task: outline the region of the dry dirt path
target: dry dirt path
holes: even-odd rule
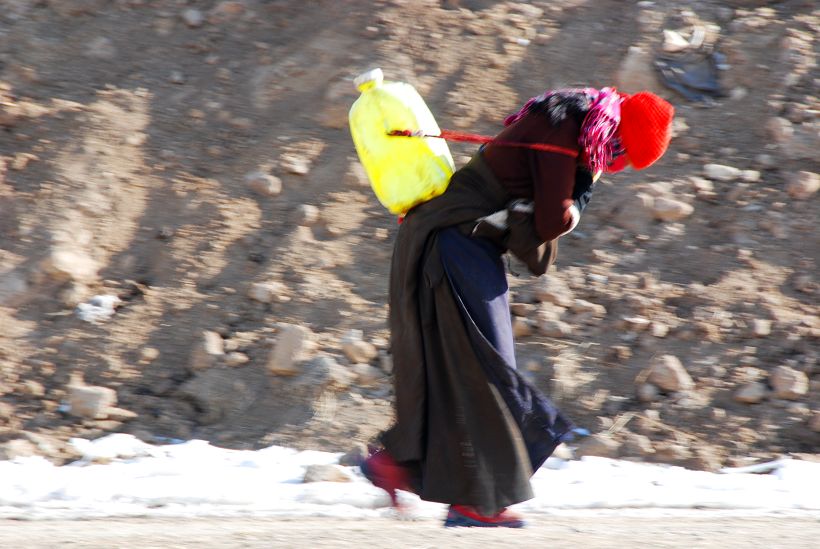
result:
[[[136,519],[67,521],[0,521],[0,547],[36,549],[45,548],[124,548],[133,549],[164,548],[269,548],[274,547],[307,548],[354,547],[426,548],[557,547],[575,547],[589,549],[649,547],[656,548],[717,549],[763,547],[770,549],[816,548],[820,537],[820,516],[732,517],[705,514],[701,516],[669,517],[539,517],[531,520],[528,529],[517,530],[445,529],[436,521],[403,522],[389,519],[352,520],[311,518],[289,519]]]

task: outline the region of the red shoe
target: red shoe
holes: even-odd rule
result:
[[[399,507],[396,490],[412,491],[410,484],[410,476],[406,468],[397,463],[386,450],[379,450],[366,459],[360,466],[363,475],[374,485],[388,492],[394,507]]]
[[[459,505],[451,505],[448,511],[448,514],[444,524],[445,527],[497,527],[520,528],[526,526],[522,516],[506,508],[495,514],[496,515],[487,516],[479,514],[474,507]]]

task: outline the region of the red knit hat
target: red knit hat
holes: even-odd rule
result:
[[[627,96],[621,104],[621,120],[619,126],[619,133],[627,156],[633,168],[638,170],[648,167],[658,160],[665,152],[671,139],[671,125],[674,114],[674,107],[668,102],[651,92],[641,92]]]

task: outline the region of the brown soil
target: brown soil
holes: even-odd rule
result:
[[[295,377],[272,376],[265,366],[285,323],[309,327],[313,342],[306,359],[325,353],[347,368],[341,340],[353,328],[383,352],[386,348],[386,280],[396,223],[367,188],[346,127],[346,113],[356,96],[351,78],[372,66],[417,87],[443,127],[493,134],[505,115],[545,88],[577,84],[654,90],[675,103],[679,119],[670,152],[651,169],[604,178],[575,233],[563,239],[552,281],[561,281],[573,297],[606,307],[602,315],[570,300],[560,308],[544,302],[543,280],[510,276],[515,311],[534,323],[539,316],[557,315],[572,331],[558,338],[539,330],[518,339],[519,365],[582,426],[612,435],[620,447],[614,455],[712,468],[782,455],[820,453],[817,272],[818,196],[795,186],[817,176],[817,5],[808,1],[591,2],[339,1],[7,0],[0,14],[0,383],[0,445],[44,454],[58,461],[73,458],[67,439],[128,431],[150,441],[194,437],[237,448],[280,444],[343,451],[370,439],[390,422],[391,390],[387,374],[337,391],[315,386],[309,370]],[[663,29],[688,30],[712,23],[730,68],[719,75],[727,95],[710,105],[689,101],[661,85],[650,63],[663,44]],[[115,390],[119,407],[137,414],[85,420],[64,411],[73,377]],[[652,363],[663,355],[676,355],[695,383],[692,388],[662,391],[643,402],[636,394]],[[191,365],[205,331],[217,332],[227,352],[241,352],[249,361],[233,367],[220,357],[201,370]],[[79,319],[73,309],[94,294],[116,294],[122,301],[111,320],[94,324]],[[678,221],[658,221],[647,204],[662,197],[689,203],[695,212]],[[245,175],[259,171],[281,180],[281,193],[253,191]],[[747,171],[731,181],[704,180],[704,166],[713,162]],[[279,298],[264,304],[247,297],[254,282],[279,282]],[[759,404],[738,402],[736,392],[755,380],[763,385]],[[791,396],[775,381],[779,371],[796,372],[798,389]],[[461,165],[475,148],[456,143],[450,147]],[[303,205],[319,208],[315,223]]]

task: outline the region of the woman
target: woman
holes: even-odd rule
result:
[[[380,437],[384,448],[362,463],[362,472],[376,485],[388,491],[396,505],[396,489],[417,492],[422,499],[450,504],[445,526],[524,526],[522,518],[506,507],[533,497],[529,479],[573,428],[571,423],[517,372],[502,253],[509,251],[525,261],[535,275],[543,274],[555,256],[558,238],[575,228],[592,191],[593,174],[622,170],[627,164],[641,170],[658,160],[669,145],[673,106],[652,93],[642,92],[631,96],[606,88],[551,91],[528,101],[520,111],[505,120],[506,128],[453,176],[446,193],[409,211],[399,231],[391,264],[389,316],[396,399],[396,423]],[[548,151],[528,148],[535,143],[556,148]]]

